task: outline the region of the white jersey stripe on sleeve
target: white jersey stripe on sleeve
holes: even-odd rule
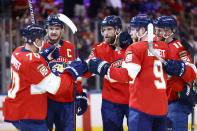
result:
[[[133,83],[137,75],[141,69],[141,66],[137,64],[133,63],[125,63],[123,60],[122,67],[127,69],[128,71],[129,76],[133,79],[133,80],[128,83]]]
[[[52,94],[56,94],[56,93],[58,90],[60,86],[61,80],[61,78],[57,76],[52,73],[51,73],[46,77],[39,83],[35,85],[33,83],[31,86],[31,94],[41,94],[47,92],[51,93]]]

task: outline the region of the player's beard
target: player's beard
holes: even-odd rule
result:
[[[165,41],[165,38],[163,37],[157,37],[157,40],[160,41]]]
[[[113,45],[115,40],[115,36],[112,37],[108,38],[110,37],[106,38],[105,37],[105,41],[110,45]]]
[[[133,36],[133,34],[131,37],[133,41],[133,43],[138,41],[138,37],[137,36]]]
[[[55,43],[56,43],[60,40],[61,36],[60,34],[58,37],[50,36],[49,37],[50,42]]]

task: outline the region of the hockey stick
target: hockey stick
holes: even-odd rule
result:
[[[30,12],[31,22],[32,24],[36,24],[35,17],[34,16],[34,12],[32,2],[32,0],[28,0]],[[47,119],[46,118],[47,128],[49,124],[49,123]],[[49,129],[49,131],[52,131],[52,129]],[[55,50],[55,49],[54,48],[54,50]],[[53,52],[53,51],[52,50],[52,52]]]
[[[192,107],[191,120],[191,131],[195,131],[195,107]],[[194,81],[193,80],[192,85],[193,90],[195,90],[196,87],[195,86],[196,81]],[[194,64],[195,64],[195,54],[192,54],[194,56],[192,56]],[[194,53],[194,49],[193,48],[193,53]]]
[[[192,49],[192,46],[186,41],[184,37],[181,39],[181,45],[183,45],[183,46],[186,50],[187,51],[188,51],[191,56],[191,57],[194,62],[194,58],[195,52],[193,47]]]
[[[75,43],[74,50],[74,59],[77,60],[77,35],[76,37],[77,33],[77,28],[73,22],[66,16],[63,14],[58,14],[58,16],[59,20],[60,20],[64,23],[72,30],[74,37],[74,45]],[[74,131],[76,131],[76,90],[77,86],[75,81],[73,84],[74,85],[73,92],[73,99],[74,97],[73,106],[73,123]]]
[[[150,23],[148,25],[148,50],[156,57],[163,63],[166,65],[168,63],[163,59],[154,51],[153,46],[153,25],[154,24]]]
[[[35,21],[33,8],[32,1],[33,0],[28,0],[30,12],[31,21],[34,25],[36,22]]]

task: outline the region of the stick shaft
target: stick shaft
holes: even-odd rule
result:
[[[74,131],[76,131],[76,91],[77,85],[75,81],[73,84],[74,88],[73,89],[73,96],[74,100],[73,101],[73,127]]]
[[[73,119],[74,131],[76,131],[76,108],[77,110],[76,103],[76,91],[77,85],[75,80],[74,84],[73,93],[73,100],[74,98],[73,105],[74,103],[73,110],[74,108],[73,113]],[[77,37],[77,33],[74,33],[74,59],[77,60],[77,44],[78,40]]]
[[[195,107],[192,107],[191,120],[191,131],[195,131]],[[195,84],[196,82],[196,80],[192,82],[192,86],[193,90],[196,90]],[[192,58],[193,58],[194,65],[195,63],[195,55],[194,54]],[[195,50],[196,49],[193,49],[193,53]]]
[[[30,12],[31,21],[34,25],[35,23],[34,13],[33,9],[32,0],[28,0]]]
[[[148,47],[149,51],[163,63],[166,65],[168,63],[156,53],[153,48],[153,25],[151,22],[148,26]]]

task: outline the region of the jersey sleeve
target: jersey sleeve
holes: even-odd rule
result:
[[[183,89],[185,83],[191,82],[196,79],[196,68],[192,61],[192,59],[189,53],[190,52],[187,52],[178,39],[177,41],[175,41],[169,45],[170,49],[170,59],[177,60],[181,60],[185,62],[186,66],[186,70],[183,76],[179,77],[170,77],[168,80],[168,84],[170,88],[168,88],[168,94],[173,94],[173,92],[175,92],[174,95],[175,94]],[[170,99],[172,99],[174,98],[170,96],[172,95],[167,95],[171,97]]]
[[[82,93],[83,92],[82,83],[82,78],[80,77],[78,77],[76,83],[77,87],[76,92],[78,93]]]
[[[40,58],[32,57],[32,60],[28,62],[27,66],[24,71],[24,75],[30,77],[26,77],[26,80],[31,83],[31,94],[41,94],[47,92],[51,93],[52,94],[56,94],[63,89],[71,87],[72,81],[73,83],[73,78],[67,74],[66,76],[66,74],[60,77],[57,76],[53,74],[47,66],[45,61],[41,56]],[[30,74],[32,75],[29,75]]]
[[[92,49],[88,57],[88,59],[90,59],[94,57],[98,57],[97,54],[96,46],[99,44],[95,44]],[[89,72],[86,72],[85,74],[80,77],[87,78],[88,78],[92,76],[93,74]],[[89,60],[86,60],[87,64]]]
[[[130,77],[126,68],[122,68],[112,67],[110,68],[109,69],[107,75],[107,76],[110,81],[114,81],[114,80],[119,82],[126,83],[133,80],[132,79],[131,77]]]
[[[178,53],[179,57],[179,59],[183,60],[185,62],[186,66],[186,72],[184,74],[181,78],[186,82],[191,82],[195,80],[197,76],[197,70],[195,65],[192,60],[191,56],[188,51],[187,52],[183,46],[182,48],[180,48]]]
[[[125,57],[123,63],[122,62],[122,67],[127,69],[129,77],[130,77],[129,79],[133,80],[131,81],[129,82],[132,83],[133,83],[138,73],[140,72],[141,68],[141,63],[140,56],[137,54],[139,54],[137,50],[139,49],[135,48],[132,45],[128,47],[125,53]]]
[[[181,78],[186,82],[190,82],[194,81],[197,77],[197,70],[195,65],[191,63],[187,62],[185,63],[186,65],[186,70],[184,74]]]
[[[101,58],[98,56],[98,55],[97,51],[99,46],[103,44],[101,43],[97,43],[93,45],[92,49],[88,58],[89,59],[95,57]]]

